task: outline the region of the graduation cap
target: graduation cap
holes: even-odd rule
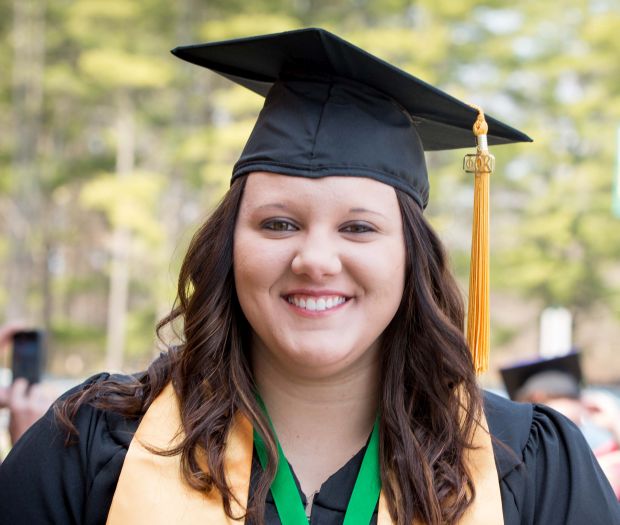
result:
[[[550,398],[559,397],[565,397],[578,398],[580,391],[580,385],[583,379],[580,363],[580,353],[574,352],[562,356],[520,363],[516,365],[500,369],[500,372],[509,396],[512,400],[527,398],[530,394],[541,391],[546,393]]]
[[[482,112],[325,30],[312,28],[174,48],[171,53],[182,59],[209,69],[265,97],[265,103],[240,158],[233,168],[232,179],[256,171],[315,178],[333,175],[372,178],[406,192],[423,208],[427,206],[429,187],[424,151],[451,149],[477,145],[477,154],[466,157],[466,164],[476,176],[468,325],[468,338],[478,370],[486,368],[489,333],[488,304],[488,178],[494,163],[486,145],[531,141],[528,136]]]

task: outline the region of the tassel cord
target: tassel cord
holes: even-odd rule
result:
[[[490,309],[489,290],[490,268],[489,229],[489,208],[490,176],[494,168],[494,157],[488,152],[487,139],[488,126],[484,118],[484,114],[480,108],[476,108],[479,113],[473,128],[477,141],[477,150],[475,155],[466,155],[464,162],[465,171],[475,174],[470,272],[467,326],[467,339],[476,373],[480,374],[488,369],[490,345]]]

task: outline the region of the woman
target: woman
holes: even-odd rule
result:
[[[421,215],[429,194],[423,149],[466,142],[459,118],[466,122],[473,113],[464,105],[324,31],[308,30],[174,50],[179,56],[211,68],[268,96],[264,109],[234,171],[231,188],[216,211],[194,237],[180,273],[178,307],[159,326],[182,319],[184,343],[157,359],[145,373],[130,377],[98,376],[73,391],[17,445],[0,472],[0,512],[12,523],[228,523],[234,517],[257,523],[310,523],[546,523],[617,523],[618,509],[609,488],[577,430],[551,410],[513,404],[478,392],[471,357],[462,333],[464,309],[440,242]],[[496,141],[524,140],[523,135],[491,119]],[[64,444],[67,425],[78,431]],[[494,451],[486,429],[487,421],[494,439]],[[19,487],[29,484],[28,497]]]

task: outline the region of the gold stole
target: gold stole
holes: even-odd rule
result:
[[[131,442],[123,465],[107,520],[107,525],[140,525],[239,524],[244,520],[233,520],[226,516],[219,493],[203,494],[191,488],[183,478],[180,465],[180,456],[165,457],[150,452],[144,444],[156,449],[167,449],[182,438],[178,401],[172,385],[168,384],[146,412]],[[486,421],[483,417],[473,439],[474,448],[467,455],[467,463],[472,473],[477,495],[474,501],[460,521],[458,525],[504,525],[498,478]],[[233,515],[242,515],[247,504],[253,449],[253,430],[250,422],[238,413],[229,437],[225,453],[225,468],[231,489],[241,505],[233,504]],[[392,525],[383,492],[379,500],[378,525]]]

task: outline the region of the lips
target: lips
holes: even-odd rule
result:
[[[318,295],[292,294],[286,296],[286,300],[291,304],[306,311],[315,312],[330,310],[339,306],[347,301],[347,297],[343,295]]]

